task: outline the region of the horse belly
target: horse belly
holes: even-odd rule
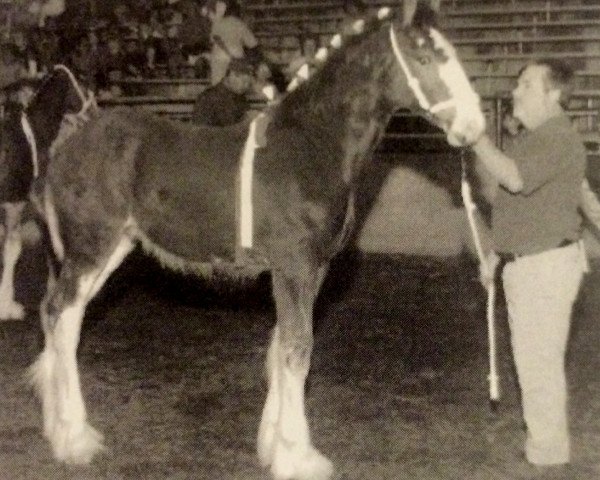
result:
[[[216,259],[233,261],[235,256],[236,236],[236,189],[237,169],[229,167],[213,168],[201,161],[176,162],[162,164],[160,169],[144,169],[140,176],[133,213],[139,228],[150,241],[173,255],[195,262],[210,262]]]

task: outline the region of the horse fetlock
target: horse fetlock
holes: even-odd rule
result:
[[[56,459],[67,464],[76,465],[82,465],[89,464],[95,455],[104,449],[103,440],[103,435],[93,428],[86,422],[75,424],[59,420],[56,423],[50,439],[52,445],[54,456]]]
[[[333,464],[322,454],[316,449],[310,445],[291,445],[287,442],[283,441],[277,443],[274,449],[274,456],[271,468],[271,472],[275,480],[329,480],[332,476],[334,471]]]
[[[273,461],[276,429],[276,423],[265,420],[263,416],[259,429],[257,441],[257,455],[261,466],[265,468],[271,465]]]

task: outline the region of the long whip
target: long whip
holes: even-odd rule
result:
[[[486,256],[483,250],[480,236],[476,224],[475,213],[477,207],[472,197],[471,188],[467,176],[466,164],[464,156],[464,151],[461,151],[461,158],[462,176],[461,179],[461,193],[464,206],[466,211],[478,258],[482,269],[485,276],[492,280],[486,287],[487,293],[487,319],[488,333],[489,355],[489,393],[492,411],[497,409],[500,396],[499,377],[497,363],[497,354],[495,324],[495,301],[496,291],[494,279],[494,272],[487,272],[490,267],[486,260]]]

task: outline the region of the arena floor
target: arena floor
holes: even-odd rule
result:
[[[18,269],[18,295],[30,309],[27,321],[0,324],[0,480],[133,479],[257,480],[270,478],[258,466],[254,455],[256,430],[266,392],[261,370],[274,315],[266,277],[238,292],[234,288],[220,292],[200,281],[163,271],[156,263],[134,253],[93,302],[86,318],[79,355],[83,386],[91,423],[105,434],[107,451],[86,468],[64,467],[53,462],[49,447],[42,438],[40,407],[22,377],[41,346],[36,310],[43,287],[44,263],[36,248],[28,248]],[[424,258],[347,255],[336,261],[317,306],[316,340],[307,404],[314,443],[334,461],[339,480],[516,480],[537,478],[521,457],[522,421],[508,343],[504,308],[497,309],[502,390],[500,407],[494,414],[488,404],[485,300],[473,261],[461,256],[441,261]],[[574,452],[573,467],[565,479],[600,479],[600,264],[594,264],[577,303],[568,363]]]

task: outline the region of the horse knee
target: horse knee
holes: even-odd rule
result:
[[[294,372],[300,372],[306,374],[310,366],[313,343],[312,339],[295,342],[294,343],[283,346],[283,358],[284,366]]]
[[[42,321],[45,332],[53,332],[62,312],[64,311],[66,307],[74,303],[76,299],[77,293],[76,285],[70,282],[59,281],[52,281],[53,285],[47,285],[49,287],[41,307],[42,309]]]

